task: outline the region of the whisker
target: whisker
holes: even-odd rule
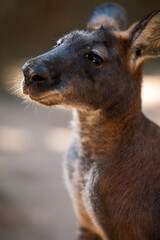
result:
[[[24,111],[25,113],[26,111],[31,104],[33,102],[29,102],[25,108]]]
[[[28,97],[23,97],[23,100],[21,104],[32,103]]]

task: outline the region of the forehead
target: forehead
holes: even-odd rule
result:
[[[59,39],[57,43],[64,43],[68,45],[73,45],[73,44],[78,47],[78,46],[89,45],[104,44],[102,43],[109,45],[113,44],[114,41],[115,43],[115,38],[112,32],[106,30],[102,28],[97,30],[81,31],[77,30],[70,33],[66,35],[60,39]]]

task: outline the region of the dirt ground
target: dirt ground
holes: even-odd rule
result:
[[[10,97],[1,96],[0,101],[0,239],[7,240],[74,240],[75,236],[77,223],[68,194],[65,188],[62,171],[62,163],[65,152],[71,140],[71,132],[70,125],[71,115],[71,110],[67,110],[56,108],[49,109],[35,105],[28,106],[22,103],[22,100]],[[145,81],[143,95],[143,108],[146,115],[160,125],[160,76],[146,76]]]

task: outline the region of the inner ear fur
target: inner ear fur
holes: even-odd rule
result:
[[[113,3],[108,3],[100,5],[96,8],[95,9],[91,15],[87,25],[87,29],[93,30],[97,29],[101,27],[106,28],[111,28],[114,30],[122,30],[125,28],[126,24],[126,13],[123,7],[122,8],[119,4]]]
[[[147,58],[156,57],[160,56],[160,9],[151,14],[147,17],[134,26],[132,29],[132,26],[130,31],[129,29],[129,36],[130,34],[129,41],[129,47],[131,50],[135,55],[135,59],[142,59]]]

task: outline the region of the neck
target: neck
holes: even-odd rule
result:
[[[74,119],[76,123],[76,128],[78,139],[78,144],[80,144],[81,154],[84,157],[91,160],[104,158],[106,156],[110,156],[115,153],[117,148],[120,147],[121,140],[128,138],[128,136],[132,136],[137,130],[140,125],[141,115],[141,109],[136,109],[134,106],[124,113],[112,118],[108,118],[106,113],[102,110],[98,110],[89,112],[85,111],[79,111],[75,112]]]

